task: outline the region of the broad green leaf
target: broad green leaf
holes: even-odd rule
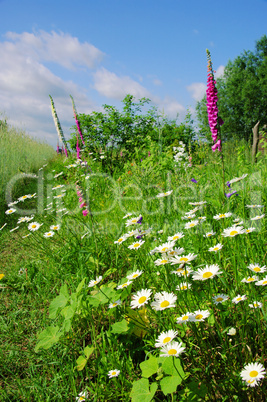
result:
[[[180,377],[176,376],[165,376],[160,382],[161,388],[164,395],[167,395],[168,393],[172,393],[176,391],[178,385],[181,384],[182,380]]]
[[[50,319],[54,319],[56,318],[58,309],[63,308],[65,307],[69,299],[69,296],[68,298],[62,293],[60,293],[51,303],[49,307],[49,317]]]
[[[93,352],[94,351],[94,347],[92,345],[91,347],[87,346],[86,346],[84,350],[84,353],[87,359],[88,359]]]
[[[83,352],[84,352],[85,356],[81,355],[81,357],[80,355],[76,362],[77,364],[76,369],[79,371],[83,370],[83,369],[87,363],[88,360],[90,356],[93,352],[94,351],[94,347],[92,347],[86,346]]]
[[[71,305],[67,306],[61,310],[61,314],[66,320],[71,319],[72,319],[76,311],[77,306],[77,302],[73,303]]]
[[[162,365],[162,369],[166,375],[167,374],[168,374],[172,376],[178,376],[184,378],[185,376],[185,374],[181,365],[180,360],[179,358],[173,357],[166,357],[165,360]]]
[[[53,326],[49,326],[43,331],[37,337],[39,341],[35,348],[35,352],[36,352],[41,348],[47,349],[51,347],[53,344],[57,343],[59,339],[62,334],[62,332],[59,332],[59,328],[58,326],[54,327]]]
[[[127,332],[129,328],[127,321],[124,318],[123,320],[112,325],[112,329],[111,332],[115,334],[116,333],[118,334]]]
[[[149,359],[144,361],[141,364],[140,362],[140,367],[142,371],[142,377],[144,377],[148,378],[154,374],[157,373],[158,369],[158,363],[157,358],[152,355],[150,355]]]
[[[98,307],[100,305],[100,301],[94,297],[92,296],[88,296],[86,300],[88,304],[94,307]]]
[[[84,278],[79,284],[76,290],[76,293],[80,293],[80,292],[82,289],[84,285],[86,278]]]
[[[132,402],[150,402],[153,398],[156,392],[157,388],[157,383],[153,382],[149,389],[149,380],[145,378],[133,382],[133,387],[130,396],[132,398]]]
[[[60,289],[60,294],[63,294],[67,299],[69,296],[69,294],[67,284],[64,284]]]
[[[65,319],[62,326],[61,330],[65,333],[65,332],[69,332],[71,328],[71,319]]]

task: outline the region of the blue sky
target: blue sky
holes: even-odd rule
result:
[[[51,113],[49,94],[53,97],[65,136],[69,138],[70,128],[74,123],[70,94],[74,97],[78,113],[87,113],[102,110],[102,104],[108,104],[120,107],[125,94],[130,93],[138,99],[145,97],[151,98],[151,105],[172,119],[179,113],[178,121],[182,121],[188,108],[194,113],[195,104],[205,94],[206,78],[206,47],[210,50],[214,68],[220,76],[227,62],[234,59],[245,50],[254,50],[255,42],[267,33],[267,0],[186,0],[78,0],[74,1],[66,0],[0,0],[0,110],[12,125],[24,129],[27,133],[56,146],[57,136]]]

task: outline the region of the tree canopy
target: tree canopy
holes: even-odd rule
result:
[[[254,52],[250,51],[243,51],[243,53],[232,61],[230,60],[226,65],[223,76],[217,79],[219,116],[223,119],[224,123],[221,129],[223,139],[228,139],[234,136],[248,140],[252,137],[252,127],[259,121],[261,126],[267,123],[267,37],[265,34],[260,40],[256,41]],[[211,140],[210,127],[209,129],[206,102],[206,96],[204,96],[201,101],[197,103],[196,110],[199,123],[200,134]]]

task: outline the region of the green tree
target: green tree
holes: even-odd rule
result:
[[[252,138],[252,129],[259,120],[262,126],[267,123],[267,37],[265,34],[261,39],[256,42],[255,51],[245,51],[233,61],[229,61],[226,66],[222,77],[217,80],[219,114],[225,122],[221,128],[223,139],[228,139],[234,136],[248,140]],[[209,129],[206,104],[206,95],[196,106],[197,116],[199,123],[200,133],[211,141],[210,129]]]

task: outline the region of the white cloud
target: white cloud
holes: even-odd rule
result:
[[[176,118],[178,113],[179,117],[179,118],[183,118],[185,115],[186,110],[184,106],[179,103],[174,99],[169,97],[166,97],[162,100],[155,99],[155,101],[154,101],[157,105],[159,110],[161,111],[170,118]]]
[[[162,85],[162,81],[156,78],[153,80],[153,84],[157,86],[161,86]]]
[[[218,78],[223,76],[224,72],[225,66],[221,65],[216,69],[216,72],[214,74],[215,78]]]
[[[139,83],[128,76],[124,76],[120,77],[114,73],[109,71],[103,67],[93,74],[94,80],[94,87],[100,94],[105,96],[111,98],[122,100],[127,94],[130,94],[137,98],[147,97],[151,99],[151,95],[149,91]]]
[[[200,82],[198,83],[193,83],[185,88],[191,93],[192,98],[197,101],[200,101],[203,97],[205,95],[206,89],[206,84]]]

